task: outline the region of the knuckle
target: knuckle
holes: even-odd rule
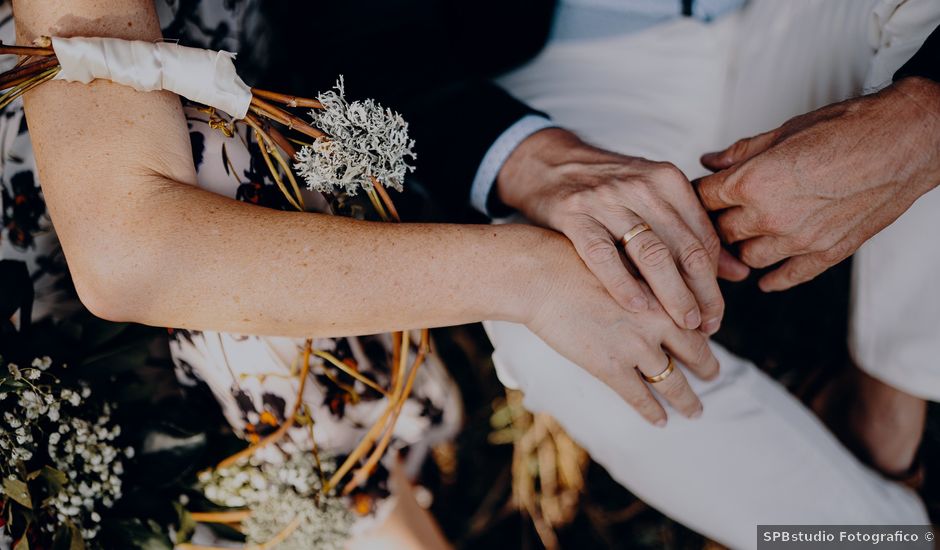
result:
[[[706,235],[702,239],[702,244],[711,259],[717,259],[720,252],[721,242],[716,232],[712,231],[708,231]]]
[[[685,272],[694,276],[711,274],[713,269],[711,257],[706,249],[700,244],[696,243],[684,251],[680,256],[680,263]]]
[[[647,239],[640,242],[637,256],[640,263],[650,268],[658,269],[666,267],[672,260],[671,254],[667,246],[660,239]]]
[[[610,241],[602,238],[591,238],[584,246],[585,259],[590,263],[602,265],[609,264],[616,260],[619,261],[619,254]]]

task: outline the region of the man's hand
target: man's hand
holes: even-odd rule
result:
[[[660,427],[666,423],[666,412],[650,391],[656,390],[682,415],[693,418],[702,412],[702,404],[691,388],[682,370],[678,367],[662,381],[651,384],[645,383],[637,369],[647,376],[656,376],[666,369],[669,360],[664,349],[700,378],[710,379],[717,375],[720,366],[709,348],[707,337],[700,331],[679,328],[661,307],[643,283],[637,283],[652,303],[650,308],[641,313],[631,313],[619,305],[586,267],[566,238],[551,231],[538,255],[540,267],[534,270],[531,285],[533,292],[524,321],[526,326],[557,351],[609,386],[651,423]]]
[[[657,299],[679,327],[702,330],[710,334],[717,332],[723,314],[724,304],[716,280],[719,269],[719,241],[689,182],[678,169],[667,163],[657,163],[607,152],[585,144],[572,133],[559,129],[547,129],[530,136],[510,155],[497,178],[497,192],[500,199],[536,223],[564,233],[571,241],[584,262],[621,306],[632,312],[641,312],[658,308]],[[653,229],[636,235],[626,246],[626,255],[653,291],[654,300],[631,272],[618,246],[621,237],[643,221]],[[747,269],[729,256],[722,259],[723,270],[730,278],[739,279],[747,275]]]
[[[792,119],[773,131],[739,141],[723,151],[702,156],[703,165],[718,172],[699,181],[698,192],[708,211],[722,210],[717,219],[718,232],[727,243],[739,243],[740,260],[753,268],[763,268],[786,259],[782,265],[763,277],[759,284],[763,291],[781,291],[811,279],[855,252],[863,243],[902,215],[916,199],[940,183],[940,84],[917,78],[907,78],[875,95],[844,101]]]

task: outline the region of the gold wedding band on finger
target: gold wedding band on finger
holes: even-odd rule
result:
[[[651,230],[651,227],[647,223],[643,222],[636,225],[627,232],[621,239],[621,243],[625,248],[631,239],[646,231]]]
[[[654,376],[648,376],[641,371],[642,377],[649,383],[654,384],[663,381],[673,373],[675,369],[675,364],[674,360],[671,356],[667,354],[668,363],[664,370],[658,374]]]

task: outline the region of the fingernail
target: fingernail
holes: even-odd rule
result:
[[[705,322],[702,329],[705,333],[709,335],[713,335],[717,332],[720,327],[721,320],[717,318],[713,318]]]
[[[703,409],[699,408],[697,411],[693,412],[690,416],[691,419],[696,419],[701,417],[703,413]]]
[[[638,312],[646,311],[649,306],[649,302],[645,297],[641,296],[637,296],[632,298],[629,303],[631,310]]]
[[[701,317],[700,313],[696,310],[691,312],[686,315],[685,320],[686,327],[689,329],[693,329],[698,327],[701,322]]]
[[[666,426],[667,421],[664,419],[660,419],[655,421],[654,425],[661,428]]]

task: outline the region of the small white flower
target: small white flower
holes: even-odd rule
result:
[[[9,373],[16,379],[22,379],[22,374],[20,370],[17,365],[13,363],[8,363],[8,369]]]
[[[31,366],[37,368],[41,370],[47,370],[51,366],[52,362],[51,358],[48,356],[42,356],[44,357],[34,359]]]
[[[40,378],[41,374],[40,370],[36,369],[28,369],[27,372],[27,378],[31,380],[36,380]]]

